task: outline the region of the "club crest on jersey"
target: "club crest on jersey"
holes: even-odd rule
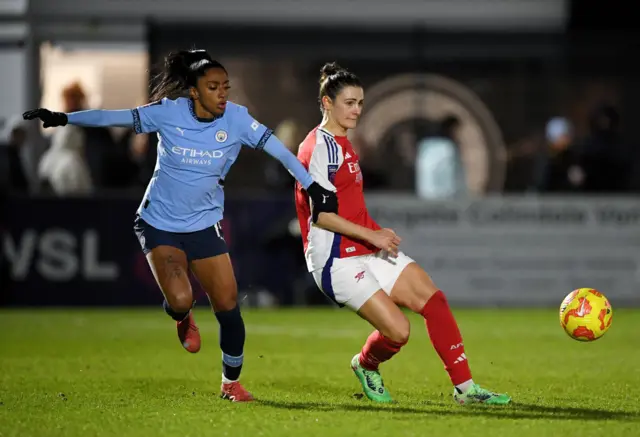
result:
[[[222,143],[226,141],[228,137],[228,136],[227,132],[223,130],[220,130],[216,132],[215,137],[217,142]]]

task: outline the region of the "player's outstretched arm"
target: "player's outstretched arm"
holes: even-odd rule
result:
[[[134,124],[134,116],[132,110],[89,110],[70,113],[54,112],[44,108],[34,109],[23,114],[23,119],[28,120],[39,119],[43,121],[43,128],[62,126],[69,124],[90,127],[132,127]]]
[[[271,156],[278,160],[293,176],[302,186],[306,190],[314,181],[312,177],[297,158],[275,135],[271,135],[266,142],[263,150]]]
[[[318,210],[330,211],[337,210],[337,198],[334,192],[326,189],[316,182],[295,155],[289,151],[283,143],[276,137],[271,135],[264,145],[264,151],[281,162],[307,192],[314,203],[318,205],[322,205]],[[317,219],[317,215],[313,215],[314,223]]]
[[[332,232],[341,234],[351,238],[367,242],[382,250],[388,251],[395,256],[398,252],[398,247],[401,241],[400,237],[398,237],[392,229],[383,229],[375,231],[352,222],[334,213],[320,212],[317,219],[316,226],[323,228]]]
[[[317,203],[325,206],[333,206],[337,205],[336,193],[325,188],[315,180],[294,154],[274,135],[272,130],[259,123],[248,113],[247,108],[238,105],[234,105],[235,111],[229,113],[238,127],[239,125],[240,137],[244,144],[249,146],[257,150],[262,150],[279,161],[299,183],[307,192],[310,198]],[[331,210],[337,210],[337,207]]]

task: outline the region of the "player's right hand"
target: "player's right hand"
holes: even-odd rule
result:
[[[379,230],[373,232],[372,236],[369,240],[369,242],[378,248],[389,253],[391,255],[395,257],[398,255],[399,247],[401,239],[392,229],[387,228]]]
[[[68,118],[66,114],[62,112],[53,112],[47,109],[43,108],[38,108],[38,109],[27,111],[23,114],[23,119],[28,120],[39,119],[43,121],[43,128],[62,126],[66,126],[68,122]]]

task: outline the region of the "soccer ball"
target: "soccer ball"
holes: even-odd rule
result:
[[[561,326],[570,337],[576,340],[587,342],[596,340],[604,335],[611,325],[612,319],[612,308],[609,302],[605,296],[597,290],[589,288],[581,288],[573,291],[566,296],[561,305],[559,313]]]

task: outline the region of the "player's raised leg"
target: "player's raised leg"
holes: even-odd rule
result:
[[[191,311],[193,304],[193,295],[188,276],[188,267],[187,258],[184,252],[176,247],[162,245],[154,248],[147,253],[147,259],[156,280],[165,298],[163,306],[167,314],[176,321],[179,341],[188,352],[195,353],[200,350],[201,340],[199,332]]]
[[[245,338],[245,327],[237,300],[237,284],[229,254],[225,253],[212,257],[191,261],[191,269],[199,281],[209,298],[220,327],[219,336],[222,353],[222,364],[223,370],[221,392],[223,398],[236,402],[244,402],[253,400],[253,396],[239,383],[239,379],[243,362],[243,353]]]
[[[393,286],[391,292],[391,297],[396,304],[409,309],[423,316],[432,344],[442,361],[454,386],[453,396],[455,401],[461,404],[475,403],[496,404],[506,404],[510,402],[510,397],[505,394],[494,393],[481,387],[473,381],[460,330],[443,292],[437,288],[427,273],[415,262],[410,262],[403,269]]]
[[[353,357],[351,365],[354,372],[360,381],[365,395],[370,399],[377,402],[393,402],[392,398],[385,386],[379,371],[379,365],[393,357],[407,343],[410,332],[410,323],[405,315],[383,290],[379,290],[357,310],[358,315],[369,322],[376,329],[368,338],[360,353]]]

